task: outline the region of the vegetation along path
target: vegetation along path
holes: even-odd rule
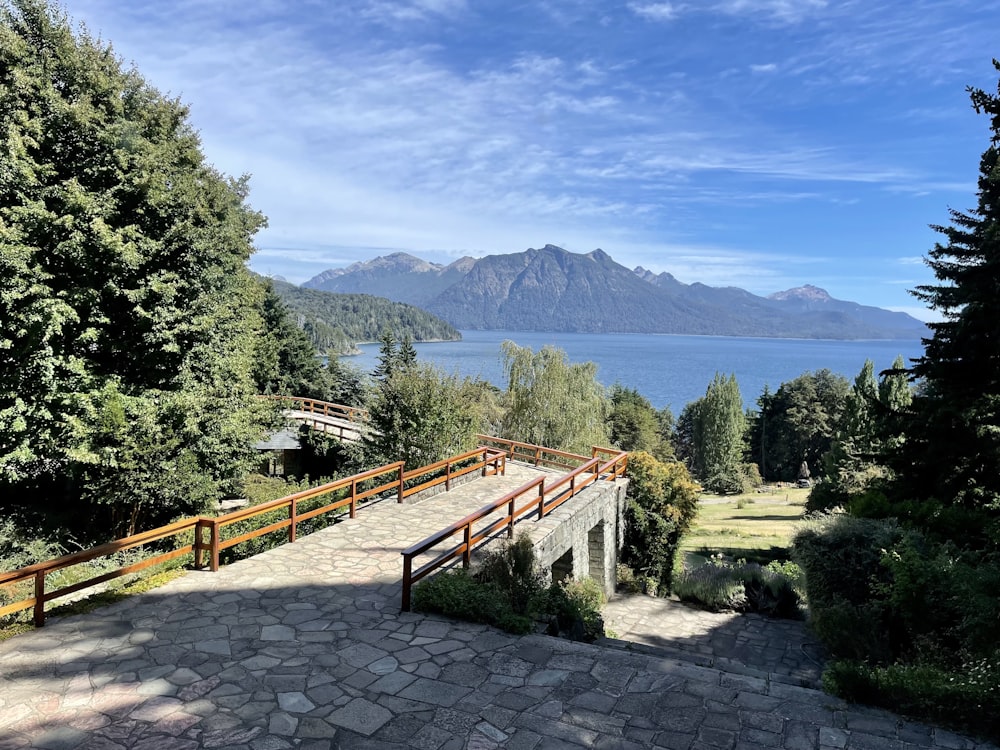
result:
[[[399,551],[426,532],[413,522],[417,508],[439,525],[444,502],[454,506],[458,492],[407,507],[384,502],[364,509],[357,517],[212,573],[191,572],[163,587],[85,615],[53,619],[48,626],[0,643],[0,748],[167,748],[174,750],[221,747],[276,748],[452,748],[667,747],[676,750],[699,747],[866,748],[977,748],[973,741],[874,710],[851,706],[813,689],[651,654],[535,636],[510,636],[483,626],[399,611]],[[473,505],[529,469],[509,465],[507,479],[489,478],[463,487]]]

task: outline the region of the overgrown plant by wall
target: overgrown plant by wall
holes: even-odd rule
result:
[[[663,596],[671,592],[672,577],[680,536],[689,529],[697,513],[699,489],[692,479],[686,467],[678,461],[661,462],[648,453],[641,451],[629,454],[629,483],[625,516],[626,528],[622,558],[637,578],[648,582],[647,589],[652,588]]]
[[[474,577],[464,570],[443,573],[419,583],[413,590],[413,606],[416,611],[435,612],[459,619],[489,624],[516,634],[528,633],[545,624],[547,632],[576,640],[591,641],[604,635],[601,613],[605,600],[599,585],[590,579],[557,583],[546,586],[544,576],[538,567],[530,538],[522,533],[515,541],[505,543],[497,550],[489,552]]]

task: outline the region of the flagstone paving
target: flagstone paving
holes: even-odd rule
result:
[[[840,750],[981,749],[994,747],[883,712],[851,705],[778,676],[788,650],[766,654],[790,632],[762,622],[745,632],[760,635],[761,653],[751,672],[735,670],[753,648],[718,657],[676,648],[676,658],[663,655],[674,637],[668,629],[656,636],[662,640],[629,648],[573,643],[539,635],[516,637],[483,626],[399,611],[400,549],[526,480],[528,469],[512,465],[506,478],[487,478],[411,507],[382,503],[362,509],[358,517],[213,573],[193,571],[163,587],[85,615],[51,619],[45,627],[0,643],[0,748],[194,750],[198,748],[251,748],[255,750],[358,748],[488,749],[612,748]],[[674,623],[655,601],[628,603],[635,613],[627,632],[651,630],[658,617]],[[703,623],[677,634],[677,639],[711,642],[727,625]],[[713,667],[693,663],[691,658],[714,658]]]

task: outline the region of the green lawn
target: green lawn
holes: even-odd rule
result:
[[[693,529],[681,539],[681,550],[685,553],[705,556],[720,552],[730,557],[765,563],[775,559],[787,559],[790,542],[801,520],[809,490],[796,488],[771,488],[764,491],[735,496],[703,495]]]

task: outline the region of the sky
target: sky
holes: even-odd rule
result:
[[[998,74],[990,60],[1000,56],[1000,0],[623,0],[483,0],[65,0],[65,10],[161,91],[186,102],[208,161],[225,174],[251,174],[250,204],[269,218],[250,264],[254,270],[300,283],[325,270],[401,251],[439,263],[554,244],[581,254],[600,247],[622,265],[670,272],[682,282],[741,287],[763,295],[809,283],[823,288],[833,296],[937,319],[906,291],[934,280],[923,259],[938,237],[928,225],[949,223],[948,210],[974,208],[979,156],[988,144],[988,119],[972,110],[966,86],[996,91]]]

